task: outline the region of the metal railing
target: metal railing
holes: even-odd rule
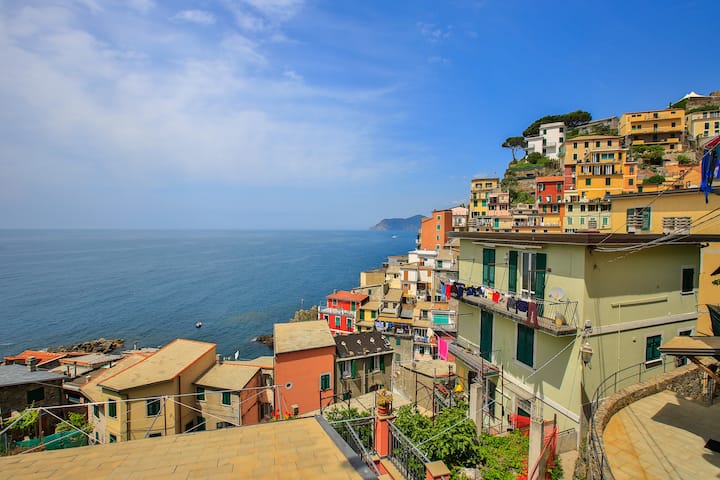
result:
[[[630,386],[635,385],[656,377],[668,371],[668,365],[675,367],[675,359],[670,356],[659,362],[648,366],[648,362],[642,362],[617,371],[601,381],[594,394],[590,404],[591,410],[587,447],[588,451],[588,461],[589,465],[588,478],[593,479],[610,480],[614,479],[605,451],[602,437],[604,426],[598,427],[595,416],[602,402],[610,395]]]
[[[388,423],[389,427],[390,441],[389,453],[388,457],[393,465],[397,468],[406,479],[411,480],[422,480],[426,478],[426,469],[425,464],[430,463],[430,459],[421,451],[396,427],[392,423]]]
[[[342,420],[333,422],[329,422],[337,432],[353,450],[356,453],[360,456],[365,464],[379,477],[381,473],[373,460],[373,456],[376,452],[375,447],[375,417],[365,417],[356,419]]]

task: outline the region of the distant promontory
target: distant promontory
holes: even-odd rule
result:
[[[422,219],[427,218],[422,215],[417,215],[407,218],[396,218],[384,219],[374,226],[370,228],[370,230],[381,231],[416,231],[420,228]]]

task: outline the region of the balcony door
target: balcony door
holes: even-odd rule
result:
[[[492,346],[493,324],[493,315],[490,311],[481,310],[480,335],[480,353],[483,358],[488,361],[492,361]]]

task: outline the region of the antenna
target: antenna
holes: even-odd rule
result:
[[[561,287],[553,287],[548,293],[548,297],[556,301],[561,299],[565,296],[565,292],[563,288]]]

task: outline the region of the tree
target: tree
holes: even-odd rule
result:
[[[661,175],[657,174],[652,176],[651,176],[643,180],[643,184],[652,185],[658,185],[662,184],[665,180],[665,177]]]
[[[526,143],[523,136],[513,136],[508,138],[500,145],[504,148],[510,149],[513,157],[513,161],[517,160],[516,156],[516,152],[520,150],[524,152],[526,147]]]
[[[655,165],[662,165],[665,149],[660,145],[652,145],[648,146],[644,145],[636,145],[630,147],[630,155],[635,159],[640,159],[647,163]]]
[[[588,112],[580,110],[559,115],[547,115],[536,120],[523,131],[523,136],[526,137],[538,135],[540,124],[558,122],[564,122],[567,128],[573,128],[586,123],[592,120],[592,115]]]
[[[70,425],[66,423],[58,423],[55,429],[55,432],[58,433],[65,431],[73,430],[73,426],[74,427],[87,433],[90,433],[93,429],[92,424],[88,422],[84,414],[80,413],[70,412],[67,421]]]

